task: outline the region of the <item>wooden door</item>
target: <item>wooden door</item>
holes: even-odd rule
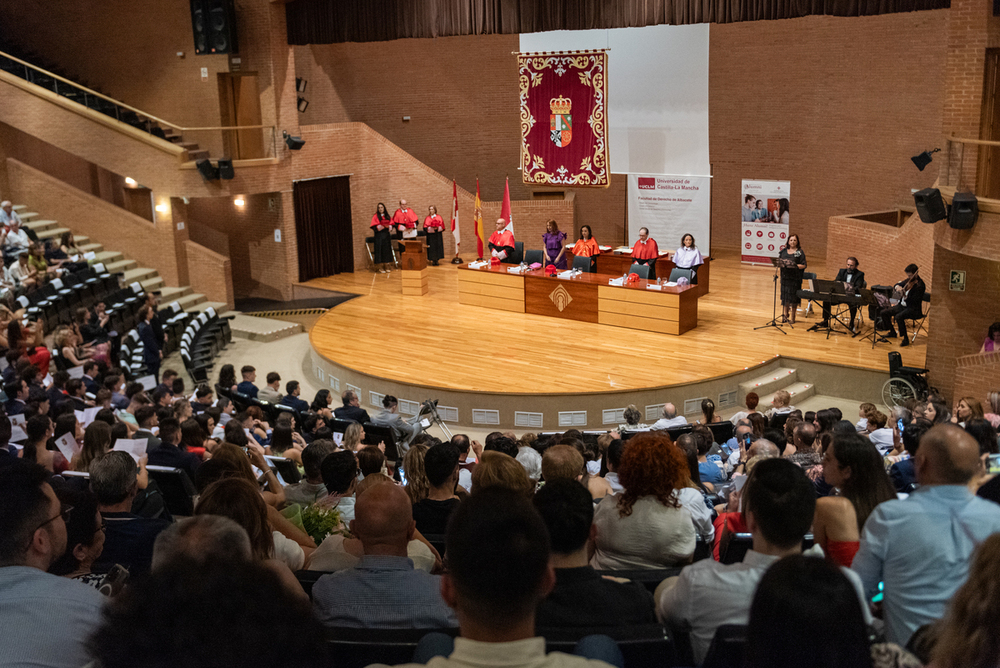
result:
[[[260,125],[262,121],[257,74],[253,72],[218,73],[221,125],[226,127],[237,126]],[[264,129],[251,129],[253,130],[223,131],[223,143],[227,156],[233,159],[250,159],[266,157],[264,134]]]
[[[1000,141],[1000,78],[1000,49],[993,48],[986,50],[984,82],[979,139]],[[1000,147],[988,146],[979,146],[975,195],[980,197],[1000,199]]]

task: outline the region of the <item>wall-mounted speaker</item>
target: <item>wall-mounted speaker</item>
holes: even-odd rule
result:
[[[233,0],[190,0],[195,49],[195,55],[238,53],[237,32],[235,18],[235,9]]]
[[[196,167],[206,181],[210,181],[220,179],[219,170],[217,167],[213,166],[210,160],[206,158],[196,161]]]
[[[915,205],[919,216],[922,222],[931,224],[948,217],[947,208],[939,190],[935,188],[927,188],[914,193],[914,197]]]
[[[950,227],[954,229],[969,229],[973,227],[978,217],[978,201],[975,195],[970,192],[966,193],[956,193],[953,198],[952,204],[948,219]]]
[[[232,159],[218,159],[218,170],[220,179],[229,180],[234,179],[234,171]]]

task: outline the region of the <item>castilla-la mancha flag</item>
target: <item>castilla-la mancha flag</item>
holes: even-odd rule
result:
[[[524,183],[536,185],[564,185],[578,187],[607,187],[609,183],[608,129],[607,114],[607,52],[603,50],[589,51],[518,54],[520,109],[522,179]]]

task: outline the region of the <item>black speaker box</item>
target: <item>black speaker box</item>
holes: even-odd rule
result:
[[[196,162],[196,166],[198,170],[204,178],[204,179],[209,181],[219,179],[220,176],[218,167],[213,166],[209,159],[201,159]]]
[[[235,9],[233,0],[190,0],[195,49],[195,55],[238,53],[237,31],[235,20]]]
[[[916,209],[921,220],[925,223],[934,223],[948,217],[947,208],[939,190],[935,188],[927,188],[914,193],[914,198]]]
[[[219,178],[226,180],[234,179],[234,171],[232,159],[218,159],[218,164]]]
[[[978,217],[978,201],[975,195],[970,192],[966,193],[956,193],[953,198],[952,205],[948,220],[950,227],[954,229],[969,229],[973,227]]]

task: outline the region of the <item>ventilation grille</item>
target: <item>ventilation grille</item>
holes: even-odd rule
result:
[[[567,411],[567,412],[558,412],[558,424],[560,427],[569,426],[585,427],[587,423],[587,411]]]
[[[369,405],[376,407],[381,407],[385,395],[373,391],[369,391]]]
[[[328,377],[330,386],[335,392],[340,393],[340,380],[332,375]]]
[[[420,403],[409,400],[399,399],[399,413],[407,415],[416,415],[420,409]]]
[[[661,418],[662,412],[663,404],[656,404],[654,405],[649,405],[645,407],[645,418],[647,422],[654,422]]]
[[[473,409],[472,413],[473,415],[473,424],[494,425],[499,425],[499,411],[495,410],[481,409]]]
[[[315,374],[318,380],[323,381],[325,381],[325,371],[321,368],[317,366],[315,369]]]
[[[708,397],[700,397],[702,398],[689,399],[684,402],[683,414],[700,413],[702,401]]]
[[[619,409],[604,409],[602,412],[602,424],[624,424],[624,408]]]
[[[528,428],[539,429],[543,427],[543,413],[525,412],[519,412],[515,411],[515,426]]]
[[[717,407],[721,409],[735,407],[737,404],[738,390],[731,390],[733,391],[725,392],[719,395]]]
[[[442,421],[456,423],[459,421],[459,413],[457,408],[444,406],[439,405],[437,408],[439,416],[441,417]]]

